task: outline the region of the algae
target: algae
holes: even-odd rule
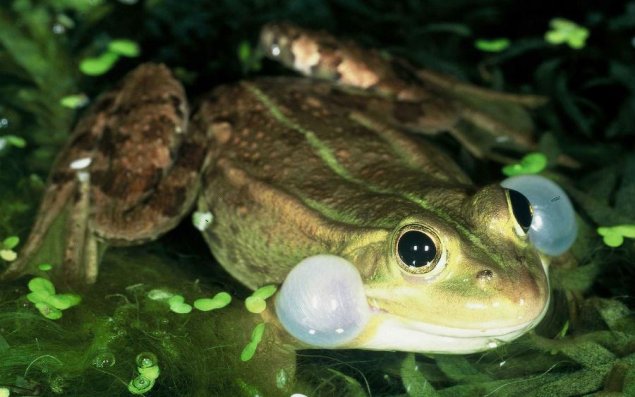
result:
[[[192,98],[217,84],[240,80],[248,75],[286,73],[277,66],[258,60],[252,49],[259,26],[270,20],[290,20],[305,26],[321,28],[403,57],[416,64],[488,87],[547,96],[551,102],[537,112],[541,151],[548,159],[544,172],[565,187],[578,211],[581,234],[569,258],[562,258],[551,271],[557,307],[540,329],[516,342],[485,353],[462,356],[434,356],[388,352],[340,351],[306,351],[293,354],[276,341],[275,333],[265,327],[261,342],[253,349],[252,332],[262,319],[244,309],[242,302],[250,294],[213,265],[203,242],[180,229],[168,237],[177,243],[108,251],[105,255],[99,282],[87,291],[53,291],[81,296],[82,302],[66,309],[59,320],[46,319],[28,299],[27,279],[0,285],[0,395],[129,396],[131,382],[152,396],[287,396],[297,392],[310,396],[474,396],[513,396],[632,395],[635,391],[635,323],[633,298],[635,243],[627,237],[616,249],[604,246],[598,227],[630,230],[635,222],[635,155],[633,151],[635,92],[635,2],[569,5],[556,2],[512,3],[501,1],[420,1],[394,2],[343,0],[321,1],[249,1],[159,0],[139,1],[3,0],[0,4],[0,239],[26,238],[51,162],[65,141],[82,107],[140,61],[167,62],[184,82]],[[450,139],[438,138],[479,184],[503,179],[499,165],[473,161]],[[82,74],[82,61],[112,53],[138,54],[130,43],[138,44],[139,58],[110,57],[102,78]],[[183,310],[185,306],[223,291],[231,293],[232,303],[208,312]],[[140,353],[156,355],[157,373],[144,373],[136,359]],[[168,301],[147,296],[154,289],[182,297],[171,312]],[[562,154],[576,161],[577,167],[562,167],[555,161]],[[253,357],[244,363],[240,355],[248,345]],[[12,244],[6,249],[19,254],[19,247]]]

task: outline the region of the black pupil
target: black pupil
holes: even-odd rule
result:
[[[528,199],[522,194],[517,191],[510,189],[508,189],[513,214],[521,228],[526,232],[531,225],[532,219],[532,210],[531,205]]]
[[[397,250],[400,258],[406,265],[418,268],[430,264],[436,256],[436,248],[432,239],[424,233],[419,231],[408,231],[402,235],[398,242]]]

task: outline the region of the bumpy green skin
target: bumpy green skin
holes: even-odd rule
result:
[[[378,111],[396,108],[391,101],[351,90],[343,91],[330,84],[303,79],[266,79],[218,88],[202,104],[193,122],[195,128],[207,129],[212,140],[203,179],[204,191],[199,200],[199,210],[213,212],[216,220],[204,233],[213,253],[228,272],[252,289],[268,283],[281,283],[291,268],[307,256],[327,253],[341,256],[354,263],[362,276],[370,306],[400,317],[451,328],[476,329],[509,327],[540,316],[548,300],[548,283],[541,258],[525,237],[515,232],[515,222],[504,190],[496,184],[477,190],[451,160],[436,148],[388,125],[396,122],[393,116]],[[400,230],[407,225],[422,226],[438,237],[441,250],[447,252],[447,265],[432,276],[410,274],[399,266],[395,250],[395,241]]]

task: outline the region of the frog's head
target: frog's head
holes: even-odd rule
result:
[[[456,203],[456,210],[434,213],[423,211],[402,221],[388,237],[389,247],[382,262],[376,265],[374,272],[365,283],[366,296],[375,316],[371,319],[367,347],[389,349],[389,341],[399,335],[400,350],[458,353],[477,351],[496,346],[499,342],[513,339],[535,326],[545,314],[550,297],[547,273],[547,257],[540,254],[530,242],[526,234],[531,221],[531,208],[527,200],[517,192],[492,185]]]
[[[347,269],[345,265],[314,264],[303,270],[300,265],[290,274],[276,303],[279,317],[285,327],[302,340],[316,346],[447,353],[466,353],[484,350],[513,339],[535,326],[545,314],[550,297],[547,273],[548,257],[540,253],[529,241],[527,231],[531,223],[532,208],[527,199],[518,192],[491,185],[472,194],[465,192],[454,195],[452,200],[440,201],[431,206],[421,206],[391,228],[377,228],[359,233],[342,256],[352,263]],[[303,281],[295,292],[290,292],[295,270],[297,276],[305,270],[310,282]],[[302,314],[290,321],[288,313],[299,308]],[[313,309],[330,312],[324,317],[314,314]],[[302,333],[313,333],[307,338],[301,338]]]

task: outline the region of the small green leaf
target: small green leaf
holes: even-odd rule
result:
[[[540,172],[546,168],[548,162],[547,158],[544,154],[537,152],[526,154],[521,160],[520,163],[512,164],[504,166],[502,170],[503,174],[508,176],[512,176],[528,174],[536,174]]]
[[[160,369],[158,365],[154,365],[156,366],[146,367],[139,367],[137,368],[140,375],[146,377],[146,378],[151,380],[155,380],[159,377],[160,373]]]
[[[35,303],[35,306],[44,317],[52,320],[56,320],[61,318],[62,316],[62,311],[47,304],[48,303],[41,302],[37,302],[39,303]]]
[[[240,357],[241,361],[247,361],[251,359],[255,353],[259,343],[261,342],[264,333],[265,327],[265,323],[259,323],[252,332],[251,339],[249,343],[245,346],[241,353]]]
[[[55,295],[55,288],[53,284],[48,280],[44,278],[40,277],[35,277],[29,281],[28,286],[29,289],[34,292],[39,292],[45,294],[51,295]]]
[[[256,314],[262,313],[266,308],[266,304],[265,300],[259,297],[251,296],[245,299],[245,306],[249,312]]]
[[[249,61],[252,55],[252,50],[249,41],[244,40],[239,43],[238,50],[238,56],[241,62],[244,63],[250,62]]]
[[[243,349],[240,356],[241,361],[245,362],[248,361],[253,357],[255,353],[257,348],[257,344],[251,343],[250,341]]]
[[[257,344],[259,344],[264,334],[265,328],[265,323],[259,323],[254,329],[252,332],[251,338],[251,342],[253,342]]]
[[[17,253],[15,251],[7,249],[3,249],[1,250],[0,251],[0,258],[8,262],[14,261],[17,257]]]
[[[135,42],[131,40],[127,39],[118,39],[110,42],[108,46],[109,51],[125,57],[137,57],[140,52],[139,45]]]
[[[60,101],[60,104],[64,107],[74,109],[81,108],[89,103],[89,99],[86,95],[82,93],[82,94],[71,95],[63,97]]]
[[[619,225],[610,227],[600,227],[596,229],[599,235],[603,236],[603,241],[607,246],[616,248],[622,245],[625,237],[630,238],[635,238],[635,225],[631,224],[627,224],[623,225]]]
[[[92,76],[96,76],[104,74],[112,68],[119,58],[118,54],[113,52],[107,51],[99,56],[90,58],[86,58],[81,61],[79,67],[81,72],[87,75]]]
[[[141,395],[151,390],[155,384],[155,380],[149,379],[141,375],[139,375],[130,381],[128,385],[128,391],[132,394],[137,395]]]
[[[52,265],[47,263],[43,263],[43,264],[38,265],[38,269],[42,271],[50,271],[52,269]]]
[[[180,295],[175,295],[168,299],[168,303],[170,307],[170,310],[176,313],[181,314],[186,314],[192,312],[192,306],[184,302],[184,297]]]
[[[20,240],[18,236],[10,236],[3,241],[3,246],[8,249],[12,249],[16,247],[19,244]]]
[[[74,294],[57,294],[52,296],[51,296],[47,302],[50,305],[60,310],[65,310],[71,307],[78,305],[81,301],[81,296]]]
[[[203,298],[195,300],[193,304],[195,308],[201,311],[209,311],[222,308],[228,305],[231,301],[231,296],[226,292],[221,292],[216,294],[213,298]]]
[[[486,52],[499,52],[503,51],[508,48],[511,43],[509,39],[505,38],[500,38],[496,39],[489,40],[481,39],[475,41],[475,47],[480,50]]]
[[[147,295],[149,299],[157,301],[170,299],[170,298],[174,296],[175,295],[171,292],[160,289],[154,289],[150,291],[149,291]]]
[[[51,295],[47,293],[43,292],[39,291],[41,292],[32,292],[26,295],[27,300],[35,304],[40,303],[46,303],[51,297]]]
[[[258,297],[264,300],[265,300],[274,295],[278,288],[274,285],[267,285],[260,288],[253,292],[251,296],[254,297]]]
[[[545,33],[545,40],[551,44],[565,44],[574,49],[580,49],[584,47],[589,34],[588,29],[579,25],[572,21],[562,18],[555,18],[550,21],[551,30]]]
[[[24,138],[14,135],[5,135],[1,137],[0,138],[1,139],[2,139],[8,144],[18,148],[22,148],[26,147],[26,142]]]

